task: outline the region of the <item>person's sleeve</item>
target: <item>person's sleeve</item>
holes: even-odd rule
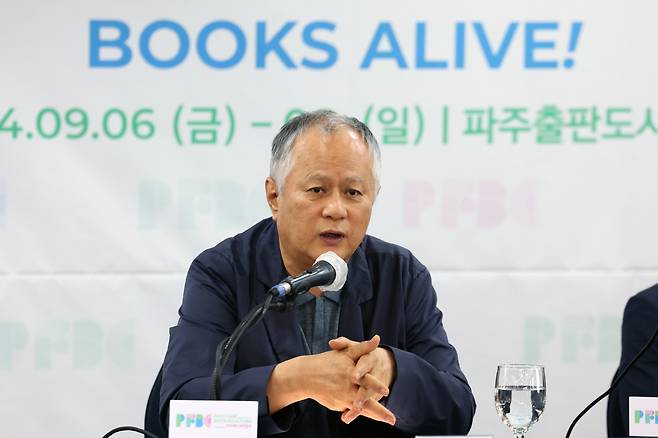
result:
[[[171,399],[200,400],[208,400],[217,344],[230,335],[238,323],[235,296],[228,284],[234,284],[234,273],[228,260],[221,257],[214,257],[212,270],[197,258],[192,264],[187,276],[178,325],[170,329],[170,340],[164,362],[160,402],[160,418],[163,426],[167,429],[168,408]],[[270,416],[268,401],[266,395],[266,388],[275,364],[250,368],[235,372],[235,352],[227,364],[221,377],[222,399],[233,400],[249,400],[258,401],[258,436],[264,436],[284,432],[290,428],[299,408],[296,403]]]
[[[652,345],[627,373],[616,387],[611,391],[607,419],[609,436],[626,436],[628,432],[628,397],[633,396],[658,396],[658,342],[654,341]],[[641,295],[636,295],[629,300],[625,308],[622,325],[622,354],[618,374],[625,368],[646,344],[657,328],[658,322],[658,306],[650,299]]]
[[[395,357],[397,373],[385,406],[396,415],[396,427],[404,431],[420,435],[466,435],[470,429],[475,411],[475,401],[466,379],[460,369],[456,350],[449,344],[442,322],[442,313],[436,306],[436,296],[429,273],[424,268],[410,283],[405,311],[407,330],[407,346],[405,350],[388,346]]]
[[[642,296],[635,296],[628,300],[625,310],[622,325],[622,367],[631,361],[639,351],[643,348],[655,331],[658,323],[658,306],[652,300]],[[641,362],[654,364],[658,363],[658,345],[653,344]],[[644,376],[651,380],[655,377],[653,373]]]

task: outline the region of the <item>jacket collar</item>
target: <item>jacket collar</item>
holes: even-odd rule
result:
[[[277,227],[275,221],[269,218],[269,221],[265,221],[265,227],[262,233],[258,237],[255,246],[251,249],[257,251],[256,258],[255,275],[257,279],[265,288],[265,292],[288,275],[285,269],[280,251]],[[262,297],[257,295],[256,298],[262,302]]]
[[[341,310],[338,331],[338,335],[357,341],[364,340],[364,327],[360,304],[369,300],[373,297],[372,283],[364,248],[367,236],[348,261],[348,273],[347,280],[341,292]],[[276,223],[270,219],[262,233],[257,239],[255,248],[257,252],[256,256],[255,276],[262,287],[254,291],[257,304],[263,302],[268,289],[276,284],[288,275],[283,264],[280,250]],[[296,311],[284,312],[269,311],[265,316],[264,322],[270,342],[276,353],[279,362],[298,356],[306,354],[303,337],[297,318]]]

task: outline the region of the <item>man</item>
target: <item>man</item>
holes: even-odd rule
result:
[[[658,397],[658,339],[653,344],[633,366],[609,395],[607,411],[607,425],[609,437],[629,437],[629,404],[628,397],[633,396]],[[658,283],[630,298],[625,307],[622,325],[622,348],[620,364],[613,381],[646,344],[658,327]]]
[[[268,289],[288,275],[297,275],[311,266],[319,255],[331,250],[348,262],[348,278],[342,290],[324,295],[314,289],[297,300],[295,312],[270,312],[242,338],[222,377],[222,398],[259,401],[259,436],[283,433],[289,437],[377,436],[408,436],[416,434],[467,434],[476,408],[470,387],[460,369],[455,349],[448,343],[428,270],[408,251],[365,234],[379,189],[380,151],[374,136],[362,122],[326,110],[300,115],[283,126],[273,143],[270,175],[264,184],[272,217],[202,253],[193,262],[188,273],[178,325],[171,329],[169,346],[163,367],[161,398],[161,417],[166,420],[169,399],[207,399],[217,344],[227,337],[252,307],[264,301]]]

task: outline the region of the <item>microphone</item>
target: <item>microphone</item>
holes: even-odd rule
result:
[[[286,278],[270,289],[270,293],[278,297],[295,296],[300,293],[307,292],[310,288],[319,287],[321,291],[336,291],[342,288],[346,280],[348,268],[344,260],[333,252],[329,251],[319,256],[311,268],[294,277],[290,276]]]

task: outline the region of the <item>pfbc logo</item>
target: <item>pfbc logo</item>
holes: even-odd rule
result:
[[[186,414],[182,413],[175,413],[175,428],[232,428],[249,429],[253,427],[252,419],[248,416],[235,414],[208,414],[190,413]]]
[[[634,410],[634,424],[653,424],[658,425],[658,410]]]
[[[658,408],[658,397],[643,397],[631,396],[628,398],[629,404],[629,436],[637,436],[658,437]]]
[[[198,427],[196,428],[205,427],[211,427],[212,423],[212,415],[210,414],[205,415],[201,414],[176,414],[176,427]]]
[[[200,400],[171,400],[169,404],[170,411],[169,422],[170,436],[180,438],[207,438],[217,436],[228,436],[236,438],[256,438],[257,434],[258,414],[258,401]]]

